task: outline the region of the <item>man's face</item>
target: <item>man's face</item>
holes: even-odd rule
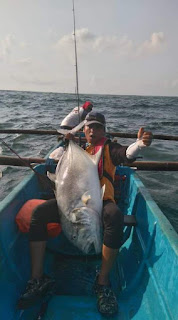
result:
[[[103,136],[104,138],[105,133],[104,126],[101,125],[96,123],[94,123],[87,126],[86,124],[84,127],[84,131],[87,142],[95,145],[95,143],[96,145]]]

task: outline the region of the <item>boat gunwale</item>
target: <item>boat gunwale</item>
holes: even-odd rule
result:
[[[145,186],[141,180],[136,172],[133,172],[134,178],[139,191],[142,195],[143,197],[154,217],[161,230],[168,240],[176,255],[178,255],[178,235],[177,233],[167,218],[159,207],[155,200],[153,198],[150,192]]]

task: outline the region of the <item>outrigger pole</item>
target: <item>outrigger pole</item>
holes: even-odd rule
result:
[[[132,167],[133,169],[151,171],[178,171],[178,162],[172,161],[145,161],[135,161],[131,163],[123,163],[124,166]],[[23,157],[0,156],[0,165],[16,166],[27,167],[38,164],[46,163],[46,159],[42,158],[32,157],[29,158],[25,157],[21,158]],[[57,164],[58,160],[53,161]]]
[[[0,129],[0,134],[7,134],[5,133],[12,134],[16,134],[14,133],[23,134],[28,134],[45,135],[53,135],[60,136],[60,133],[56,130],[50,130],[32,129]],[[132,133],[114,132],[107,132],[108,135],[112,137],[131,138],[137,138],[137,133]],[[170,135],[158,134],[154,134],[153,137],[153,139],[163,140],[167,140],[178,141],[178,136]]]

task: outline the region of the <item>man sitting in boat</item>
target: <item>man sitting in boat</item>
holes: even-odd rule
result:
[[[93,105],[90,101],[86,101],[83,105],[78,108],[79,107],[75,107],[62,121],[60,125],[61,128],[64,129],[71,129],[78,125],[78,123],[84,120],[87,114],[91,111],[92,111]]]
[[[105,185],[105,191],[103,201],[103,210],[102,214],[103,222],[103,235],[102,258],[101,268],[99,273],[96,278],[95,285],[95,290],[97,298],[97,304],[99,312],[104,315],[112,315],[118,312],[118,305],[116,297],[111,287],[109,277],[110,272],[118,253],[119,249],[122,244],[123,230],[123,215],[114,200],[114,190],[113,183],[116,166],[122,163],[133,162],[138,155],[140,150],[145,147],[150,145],[152,141],[152,132],[144,132],[143,128],[139,128],[137,141],[129,146],[123,146],[115,142],[112,142],[105,137],[105,131],[106,123],[104,115],[97,112],[91,111],[85,118],[84,132],[87,142],[85,146],[86,152],[93,154],[98,151],[98,148],[103,148],[104,156],[99,163],[98,168],[101,186]],[[42,296],[53,286],[54,281],[47,276],[43,275],[43,262],[47,238],[47,223],[54,222],[60,223],[58,208],[56,199],[52,199],[39,206],[34,210],[31,223],[29,235],[31,251],[32,267],[32,275],[25,291],[22,295],[19,301],[18,306],[23,309],[28,306],[34,303],[37,297]],[[68,133],[68,139],[73,138]]]

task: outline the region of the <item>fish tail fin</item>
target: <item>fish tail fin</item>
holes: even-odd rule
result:
[[[101,199],[103,199],[105,191],[105,184],[104,184],[101,189]]]
[[[102,154],[102,148],[100,148],[98,152],[96,154],[92,155],[91,156],[88,152],[88,156],[90,157],[94,164],[98,165],[99,162]]]

